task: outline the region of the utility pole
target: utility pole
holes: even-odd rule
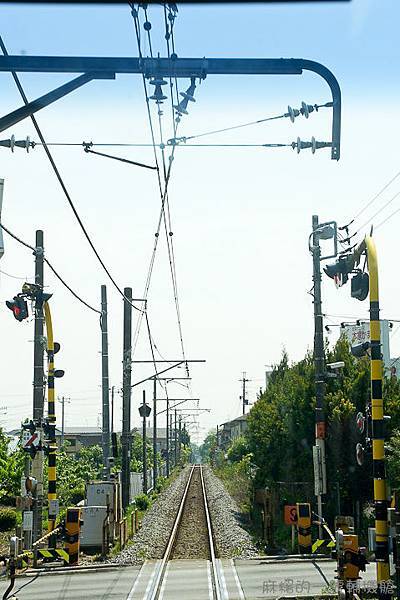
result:
[[[179,415],[179,434],[178,438],[179,442],[178,452],[178,456],[179,464],[181,461],[181,454],[182,436],[182,417],[183,416]]]
[[[62,447],[64,443],[65,427],[65,402],[69,402],[70,399],[63,396],[60,400],[58,397],[58,400],[61,404],[62,408],[61,427],[61,447]]]
[[[153,489],[156,490],[157,480],[157,413],[156,406],[157,398],[156,400],[157,382],[154,376],[153,383]]]
[[[103,460],[103,476],[107,481],[110,476],[110,465],[109,461],[110,453],[110,426],[109,403],[109,374],[108,351],[108,336],[107,313],[107,290],[105,285],[101,285],[101,327],[102,349],[102,438]]]
[[[176,468],[177,464],[177,454],[178,450],[177,443],[177,411],[175,408],[174,413],[174,465]]]
[[[143,389],[143,398],[142,403],[143,407],[142,424],[142,451],[143,473],[143,493],[147,494],[148,487],[147,478],[147,450],[146,427],[146,393]]]
[[[169,424],[170,440],[171,457],[172,459],[172,445],[173,427],[173,416],[171,413],[169,416],[170,420]],[[173,461],[174,460],[170,461],[173,462]],[[173,467],[175,466],[174,464]]]
[[[43,303],[37,295],[35,302],[34,341],[34,366],[33,389],[33,419],[38,425],[40,439],[43,439],[43,434],[42,423],[44,411],[44,366],[43,362],[44,344],[44,326]],[[32,476],[37,480],[36,496],[36,500],[33,507],[33,529],[32,534],[33,542],[42,536],[43,489],[43,451],[38,451],[32,462]],[[35,252],[35,283],[43,291],[44,281],[44,238],[43,231],[37,229],[36,233]]]
[[[242,382],[242,395],[240,398],[242,401],[242,413],[244,416],[245,412],[245,407],[248,403],[248,401],[246,397],[246,383],[250,381],[250,380],[246,378],[246,372],[243,372],[242,380],[238,380]]]
[[[316,443],[314,454],[315,492],[317,499],[318,513],[320,520],[322,517],[322,495],[326,493],[326,468],[325,449],[326,427],[324,407],[325,383],[325,363],[323,329],[322,302],[321,291],[321,271],[320,266],[321,260],[320,237],[317,232],[319,225],[318,215],[312,215],[313,244],[312,247],[313,269],[313,293],[314,315],[314,351],[316,407],[315,410],[315,435]],[[319,538],[322,539],[323,535],[323,529],[321,523],[319,526]],[[322,477],[318,476],[321,470]]]
[[[167,397],[166,406],[166,474],[168,478],[170,474],[170,457],[169,430],[169,400]]]
[[[111,433],[115,432],[114,431],[114,394],[115,386],[112,386],[111,391],[111,421],[110,425]]]
[[[123,335],[123,395],[122,418],[122,498],[123,509],[126,509],[129,504],[130,488],[130,457],[131,435],[131,348],[132,326],[132,288],[124,288],[124,312]]]

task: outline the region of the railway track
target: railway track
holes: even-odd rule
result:
[[[199,465],[194,465],[191,469],[185,489],[179,506],[174,524],[162,559],[156,562],[146,561],[143,566],[126,600],[163,600],[183,598],[204,598],[208,600],[224,600],[227,596],[225,580],[221,563],[218,558],[214,542],[211,521],[207,501],[206,490],[203,475],[203,468]]]

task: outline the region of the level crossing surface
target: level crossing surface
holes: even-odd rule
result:
[[[336,562],[328,560],[271,560],[263,559],[237,560],[222,559],[220,563],[223,586],[223,600],[255,600],[291,596],[290,589],[296,594],[307,596],[318,594],[327,589],[327,582],[334,581]],[[94,568],[71,571],[67,570],[52,574],[42,574],[34,581],[29,577],[18,577],[13,592],[29,581],[33,581],[16,594],[18,600],[42,600],[47,597],[57,600],[143,600],[157,561],[146,561],[143,566],[125,567]],[[160,600],[209,600],[213,598],[210,586],[209,561],[193,560],[171,560],[169,564],[163,587],[159,596]],[[362,576],[363,581],[376,581],[376,564],[367,564],[367,571]],[[3,579],[0,583],[0,599],[10,582]]]

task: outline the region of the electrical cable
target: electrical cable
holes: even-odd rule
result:
[[[168,186],[170,179],[172,163],[174,158],[175,146],[173,146],[169,161],[168,171],[166,171],[164,162],[164,191],[161,183],[160,170],[157,171],[161,201],[161,207],[153,250],[148,271],[143,298],[147,299],[148,295],[158,242],[160,229],[163,218],[166,227],[165,214],[165,206],[168,196]],[[145,96],[148,117],[156,165],[158,166],[154,129],[152,121],[149,99],[146,82],[144,74],[142,74],[143,85]],[[132,17],[134,21],[139,57],[142,58],[142,52],[140,44],[140,23],[138,15],[133,3],[130,3]],[[134,334],[133,349],[133,353],[135,352],[142,322],[142,313],[138,320]],[[150,51],[152,52],[150,32],[147,28],[148,34]],[[167,236],[168,251],[170,250]],[[162,158],[165,162],[165,157]]]
[[[387,184],[385,184],[383,188],[364,206],[359,211],[353,218],[353,219],[349,222],[352,223],[362,215],[367,208],[372,205],[385,190],[400,176],[400,171],[398,171]]]
[[[39,573],[29,581],[21,586],[16,590],[12,591],[10,591],[11,596],[9,595],[8,594],[4,600],[12,599],[11,598],[13,597],[24,588],[32,583],[40,577],[41,573]]]
[[[172,147],[179,145],[180,148],[242,148],[263,148],[293,147],[293,143],[266,143],[262,144],[256,143],[229,143],[207,144],[185,144],[181,145],[176,143],[166,144]],[[45,145],[49,146],[80,147],[139,147],[153,147],[153,144],[147,143],[104,143],[85,142],[79,143],[57,142],[50,142]],[[32,148],[44,145],[38,142],[30,142]],[[163,149],[162,144],[155,144],[156,147]],[[118,157],[108,156],[110,158],[118,159]],[[155,170],[156,170],[156,167],[147,167]],[[146,166],[140,164],[139,162],[139,166]]]
[[[72,295],[88,308],[93,311],[101,315],[101,311],[95,308],[88,303],[79,296],[64,280],[58,273],[46,257],[44,257],[43,260],[49,267],[53,273],[65,287],[69,290]],[[13,233],[0,222],[0,226],[5,232],[22,245],[29,249],[34,253],[37,252],[35,248],[22,240],[17,236]]]
[[[25,280],[26,282],[27,277],[20,277],[13,275],[10,274],[2,270],[0,270],[0,273],[11,278],[19,280]]]
[[[35,116],[32,113],[30,116],[39,138],[44,148],[51,165],[67,200],[88,242],[100,264],[114,286],[124,299],[129,302],[123,292],[114,279],[100,256],[85,227],[76,209],[69,193],[44,138]],[[10,71],[20,94],[25,104],[28,105],[28,100],[18,76],[15,71]],[[8,56],[8,53],[0,34],[0,46],[4,56]],[[131,303],[130,303],[135,310],[140,310]]]
[[[400,212],[400,208],[397,209],[387,217],[380,223],[375,227],[375,231],[376,230],[386,223],[388,221],[395,215]]]
[[[393,197],[386,202],[383,206],[358,229],[359,231],[363,229],[379,214],[390,204],[400,195],[400,189]],[[394,214],[398,211],[394,211],[396,212],[392,214]]]

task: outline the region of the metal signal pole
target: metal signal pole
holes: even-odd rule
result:
[[[108,335],[107,312],[107,294],[106,285],[101,285],[101,326],[102,348],[102,439],[103,461],[103,468],[104,478],[108,481],[110,474],[110,465],[109,461],[110,453],[110,426],[109,403],[109,373],[108,350]]]
[[[42,424],[44,408],[44,366],[43,362],[44,346],[44,323],[43,304],[38,295],[35,301],[34,342],[34,366],[33,389],[33,421],[38,424],[40,435],[42,439]],[[38,451],[32,462],[32,476],[37,480],[36,497],[36,501],[33,507],[33,529],[32,534],[33,542],[40,538],[42,534],[43,502],[43,451]],[[35,252],[35,282],[43,291],[44,279],[44,240],[43,231],[37,229],[36,233]]]
[[[313,215],[312,219],[313,241],[312,251],[313,265],[313,287],[314,321],[314,351],[316,407],[315,410],[315,430],[316,450],[314,460],[314,468],[318,473],[315,474],[315,493],[317,497],[318,514],[321,519],[322,516],[322,495],[326,493],[326,472],[325,449],[326,427],[324,408],[325,380],[325,361],[323,331],[322,300],[321,293],[321,272],[320,265],[321,253],[319,237],[316,233],[318,229],[319,221],[317,215]],[[320,523],[319,528],[319,538],[322,539],[323,533],[322,525]],[[319,476],[319,466],[322,466],[322,481]]]
[[[156,490],[157,480],[157,419],[156,398],[156,392],[157,382],[155,377],[153,380],[153,489]]]
[[[124,288],[124,313],[123,336],[123,395],[122,418],[122,501],[124,510],[129,505],[130,477],[131,425],[131,351],[132,325],[132,288]]]

